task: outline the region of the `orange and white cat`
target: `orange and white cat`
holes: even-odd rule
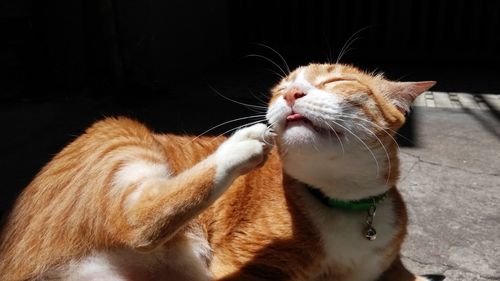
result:
[[[404,204],[395,186],[399,175],[397,149],[393,136],[405,119],[404,114],[415,97],[434,85],[434,82],[390,82],[382,76],[365,73],[353,67],[339,64],[312,64],[295,70],[272,90],[267,116],[270,127],[260,124],[241,129],[229,138],[192,137],[153,133],[140,123],[124,118],[109,118],[95,124],[58,154],[48,163],[19,197],[3,231],[0,249],[0,276],[3,281],[36,280],[110,280],[114,281],[159,280],[326,280],[346,281],[381,280],[393,281],[428,280],[409,273],[401,264],[399,253],[406,231],[407,217]]]

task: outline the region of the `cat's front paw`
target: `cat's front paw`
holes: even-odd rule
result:
[[[265,124],[257,124],[239,130],[221,145],[216,153],[217,164],[219,169],[231,174],[242,175],[263,164],[267,158],[267,156],[273,145],[273,139],[275,135]]]

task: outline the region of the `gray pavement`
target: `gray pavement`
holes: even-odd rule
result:
[[[403,262],[414,272],[420,274],[436,273],[445,275],[448,280],[500,280],[500,120],[495,110],[481,109],[423,106],[414,108],[416,136],[417,143],[415,147],[401,149],[402,175],[399,185],[408,206],[410,218],[409,234],[403,249]]]

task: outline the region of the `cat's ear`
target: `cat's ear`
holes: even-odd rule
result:
[[[403,113],[408,112],[411,104],[415,99],[418,96],[429,89],[436,84],[436,81],[410,82],[396,82],[388,81],[385,85],[383,90],[391,102]]]

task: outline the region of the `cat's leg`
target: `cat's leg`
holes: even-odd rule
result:
[[[402,263],[399,256],[392,264],[388,270],[377,280],[380,281],[441,281],[445,279],[443,275],[435,275],[417,276],[411,273]]]
[[[151,173],[151,177],[141,179],[138,184],[134,176],[124,175],[124,179],[114,180],[122,184],[133,186],[133,191],[122,197],[125,221],[122,225],[123,232],[127,234],[126,242],[133,248],[145,250],[153,249],[170,238],[180,229],[217,199],[231,184],[237,177],[248,172],[264,162],[271,147],[270,142],[272,135],[264,124],[258,124],[238,131],[221,145],[215,153],[193,167],[175,176]],[[147,169],[144,165],[139,164],[136,168]],[[127,183],[127,178],[133,179]],[[116,175],[121,176],[120,171]],[[121,189],[127,190],[127,187]]]

